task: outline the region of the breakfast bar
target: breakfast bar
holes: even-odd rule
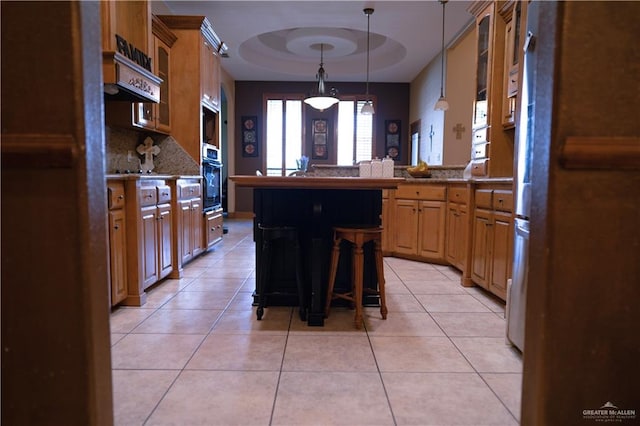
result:
[[[292,226],[298,229],[302,259],[302,272],[307,306],[300,307],[306,312],[308,326],[322,326],[324,322],[324,305],[332,243],[332,227],[339,225],[358,225],[381,226],[382,189],[395,189],[402,178],[317,177],[307,176],[282,177],[278,176],[230,176],[236,186],[253,188],[254,236],[256,244],[256,282],[260,282],[262,272],[261,235],[257,225],[269,225]],[[280,247],[273,260],[267,286],[269,290],[268,305],[298,305],[294,257],[289,247]],[[364,277],[364,287],[376,289],[377,284],[372,250],[365,250]],[[351,264],[346,258],[339,266],[336,287],[349,285]],[[363,304],[374,305],[378,303],[377,296],[367,296]],[[258,299],[258,294],[254,292],[254,304]]]

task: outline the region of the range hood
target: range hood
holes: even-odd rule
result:
[[[113,52],[105,51],[103,54],[103,71],[105,100],[136,102],[146,102],[159,103],[160,99],[160,86],[163,80],[141,66],[129,59],[119,52]]]

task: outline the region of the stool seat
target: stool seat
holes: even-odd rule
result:
[[[257,282],[258,300],[257,315],[257,319],[261,320],[264,313],[264,308],[266,304],[267,288],[271,272],[271,264],[273,256],[273,243],[277,240],[283,240],[292,245],[295,255],[295,270],[297,290],[299,302],[299,315],[302,320],[306,320],[306,307],[304,289],[302,275],[302,260],[298,233],[298,229],[294,226],[282,225],[272,225],[258,224],[258,228],[261,234],[262,243],[261,252],[260,273],[260,278]]]
[[[333,228],[334,240],[330,265],[329,279],[325,309],[325,317],[328,317],[332,300],[340,298],[351,302],[356,311],[354,321],[356,328],[360,328],[363,320],[362,311],[362,300],[364,291],[380,295],[380,310],[382,318],[386,319],[388,311],[386,305],[383,259],[381,245],[383,228],[363,225],[355,226],[337,226]],[[344,293],[334,292],[335,281],[340,254],[340,247],[343,240],[351,243],[353,260],[352,268],[351,291]],[[378,283],[378,290],[363,288],[364,260],[363,245],[373,241],[376,272]]]

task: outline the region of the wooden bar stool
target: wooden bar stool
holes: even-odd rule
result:
[[[288,226],[271,226],[258,224],[262,241],[261,250],[260,273],[260,278],[257,283],[258,298],[257,319],[261,320],[264,313],[264,308],[266,304],[267,292],[267,284],[270,278],[272,265],[274,244],[276,240],[283,240],[292,245],[295,255],[294,264],[298,297],[299,301],[299,315],[302,320],[306,320],[306,310],[305,295],[302,274],[302,259],[300,250],[300,246],[297,227]]]
[[[380,312],[383,319],[387,317],[387,311],[385,295],[385,286],[382,251],[381,247],[382,227],[334,227],[334,243],[331,257],[329,279],[325,309],[325,317],[328,317],[332,300],[338,298],[350,301],[353,305],[356,311],[354,320],[356,328],[360,328],[363,320],[362,309],[363,292],[373,293],[380,296]],[[334,293],[334,288],[340,253],[340,245],[343,240],[350,242],[352,246],[353,259],[351,280],[352,286],[351,291],[346,293]],[[378,282],[378,290],[363,288],[364,258],[363,244],[373,242],[374,248],[376,271]]]

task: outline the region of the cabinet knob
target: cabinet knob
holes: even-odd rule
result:
[[[120,195],[116,198],[119,200],[120,200],[124,199],[124,195]]]
[[[114,229],[117,230],[119,229],[119,225],[114,225]]]

